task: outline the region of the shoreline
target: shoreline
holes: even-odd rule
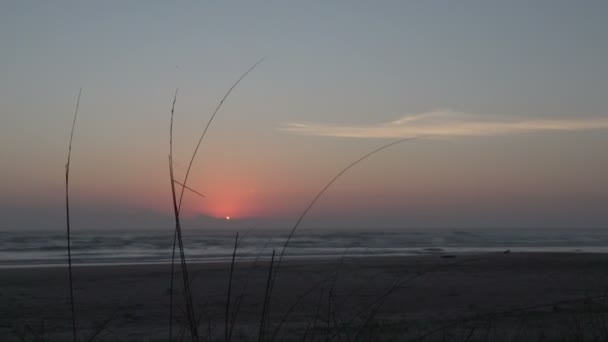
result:
[[[460,247],[456,248],[442,247],[417,247],[408,252],[396,253],[349,253],[345,255],[343,253],[335,254],[285,255],[284,260],[308,260],[312,261],[325,260],[337,260],[343,257],[350,258],[415,258],[429,256],[460,256],[480,254],[498,254],[502,253],[527,254],[608,254],[608,246],[603,247],[506,247],[502,248],[492,247]],[[79,263],[73,261],[72,268],[93,267],[129,266],[146,265],[170,265],[172,261],[168,260],[136,261],[120,261],[114,262],[110,261],[90,262]],[[67,263],[30,263],[20,264],[16,263],[0,264],[0,270],[5,269],[61,268],[67,267]],[[231,255],[195,259],[186,261],[189,264],[202,264],[231,263]],[[261,261],[270,261],[270,256],[240,256],[236,255],[235,263],[243,263],[252,262],[257,259]]]

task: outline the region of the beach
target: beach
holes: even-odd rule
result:
[[[263,340],[370,340],[427,340],[520,340],[592,338],[608,337],[604,316],[605,292],[608,287],[608,254],[592,253],[495,253],[438,254],[420,256],[388,257],[356,257],[286,260],[272,270],[276,276],[270,297],[265,325],[262,332]],[[96,341],[168,341],[171,266],[167,264],[76,266],[74,273],[76,323],[80,340],[88,341],[94,335]],[[41,336],[52,341],[71,340],[71,330],[66,267],[16,267],[0,269],[0,335],[3,341],[29,341]],[[236,262],[231,290],[230,320],[235,322],[231,334],[234,341],[258,341],[269,268],[269,260]],[[224,340],[226,304],[230,262],[192,263],[188,265],[195,311],[199,321],[198,334],[206,340]],[[186,333],[181,273],[177,273],[173,332],[174,340]],[[237,301],[240,302],[237,317],[233,319]]]

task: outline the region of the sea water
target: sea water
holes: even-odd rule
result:
[[[391,231],[370,230],[364,231],[298,230],[287,245],[285,256],[289,258],[338,258],[342,256],[412,256],[416,255],[491,252],[588,252],[601,253],[608,252],[608,229],[583,230],[579,229],[538,229],[407,229]],[[72,257],[74,265],[88,265],[162,263],[170,262],[173,253],[174,231],[170,228],[166,230],[120,230],[74,231],[71,238]],[[66,237],[63,231],[0,232],[0,267],[47,266],[61,266],[67,264]],[[183,239],[186,258],[191,262],[220,262],[230,260],[234,249],[235,231],[205,230],[183,230]],[[237,251],[237,261],[269,258],[273,250],[280,254],[290,231],[254,229],[240,233]]]

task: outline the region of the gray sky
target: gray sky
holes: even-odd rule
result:
[[[359,156],[397,137],[431,133],[431,137],[398,146],[370,159],[341,179],[311,213],[310,224],[346,225],[364,222],[380,226],[580,226],[607,227],[605,204],[608,197],[608,163],[606,127],[608,120],[608,44],[607,1],[178,1],[3,1],[0,5],[0,202],[4,228],[61,226],[62,181],[70,123],[79,86],[84,88],[74,145],[72,193],[85,222],[114,215],[117,219],[99,225],[138,226],[170,213],[167,165],[167,134],[170,104],[175,87],[180,88],[176,114],[176,169],[181,178],[197,137],[217,102],[237,77],[263,56],[267,59],[239,85],[214,123],[195,166],[191,185],[207,195],[207,200],[186,196],[187,214],[240,219],[255,219],[261,222],[289,222],[336,172]],[[17,222],[24,211],[39,219],[27,224]]]

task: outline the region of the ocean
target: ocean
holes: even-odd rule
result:
[[[286,258],[337,258],[343,256],[409,256],[429,254],[446,254],[511,251],[516,252],[575,252],[608,253],[608,230],[553,229],[478,229],[472,230],[452,229],[411,229],[399,231],[338,231],[301,229],[291,240],[285,254]],[[105,231],[75,231],[72,235],[72,257],[75,265],[138,264],[147,263],[166,263],[171,261],[173,241],[173,230],[164,231],[155,230]],[[0,267],[65,266],[67,258],[65,232],[61,231],[0,232]],[[230,260],[233,251],[235,231],[201,231],[185,230],[183,234],[186,258],[191,262],[220,262]],[[270,257],[273,249],[279,254],[289,231],[251,230],[240,234],[237,256],[239,261]]]

